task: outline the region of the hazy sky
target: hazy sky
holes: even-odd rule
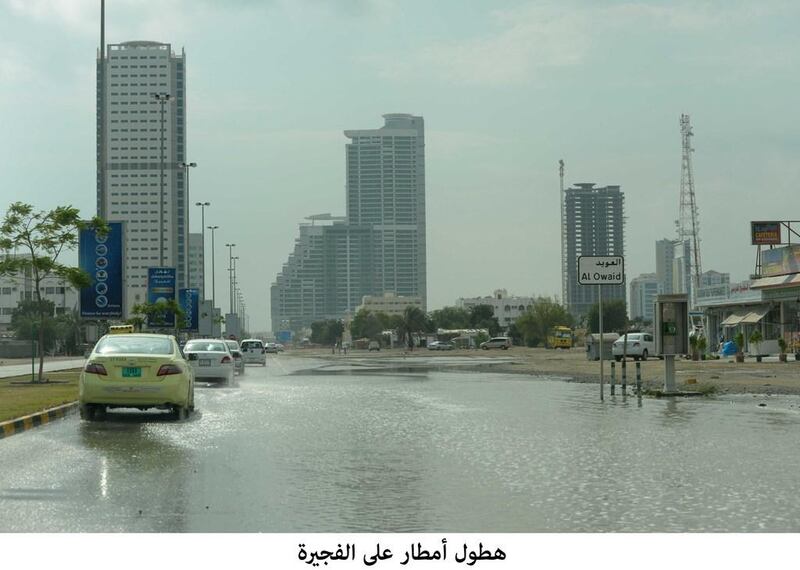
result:
[[[566,161],[566,181],[621,185],[626,197],[626,265],[628,278],[655,270],[654,241],[675,235],[674,222],[678,215],[681,149],[679,115],[689,112],[694,128],[696,192],[700,212],[703,268],[730,272],[733,280],[745,279],[754,269],[755,249],[749,245],[749,220],[797,218],[800,152],[798,1],[673,2],[426,0],[275,0],[269,1],[107,0],[107,43],[135,40],[167,41],[187,55],[188,158],[200,164],[191,174],[191,201],[212,201],[205,222],[221,226],[217,233],[217,297],[227,300],[226,241],[238,243],[241,283],[254,330],[267,330],[270,285],[292,249],[299,221],[313,213],[344,214],[345,157],[343,129],[380,128],[384,112],[423,114],[426,125],[429,308],[453,304],[458,297],[484,295],[501,286],[520,295],[560,294],[558,158]],[[45,208],[71,203],[87,214],[95,213],[95,57],[99,39],[99,0],[0,0],[0,208],[17,199]],[[192,231],[200,231],[199,208],[193,208]]]

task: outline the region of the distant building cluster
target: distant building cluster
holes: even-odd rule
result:
[[[271,287],[271,318],[273,331],[304,329],[317,320],[332,318],[338,319],[355,312],[365,297],[381,298],[387,291],[404,298],[417,299],[423,311],[427,305],[424,122],[422,117],[405,114],[386,114],[384,126],[378,129],[344,131],[351,142],[346,145],[346,216],[310,216],[310,223],[301,224],[294,248]]]

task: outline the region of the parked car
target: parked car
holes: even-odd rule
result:
[[[480,344],[480,348],[485,350],[492,349],[496,348],[506,350],[511,347],[512,343],[510,337],[494,337]]]
[[[453,350],[456,348],[454,343],[447,341],[433,341],[426,346],[430,350]]]
[[[653,334],[639,332],[637,333],[628,333],[627,338],[627,347],[626,354],[636,360],[647,360],[648,356],[654,355],[656,351]],[[616,361],[621,361],[625,347],[624,336],[622,336],[612,344],[612,352],[613,356]]]
[[[279,351],[277,343],[269,342],[268,341],[265,345],[265,353],[268,353],[277,354]]]
[[[155,334],[124,334],[116,333],[101,337],[89,355],[79,379],[79,408],[81,418],[85,420],[101,419],[107,408],[123,407],[145,409],[154,407],[173,410],[177,419],[185,419],[194,408],[194,387],[195,375],[192,367],[182,354],[175,338],[171,335]]]
[[[245,365],[246,364],[259,364],[266,367],[266,352],[264,344],[260,339],[244,339],[240,345]]]
[[[368,351],[380,351],[380,343],[377,341],[375,341],[374,340],[369,342],[368,347]]]
[[[184,349],[186,357],[194,369],[196,380],[218,381],[227,386],[233,382],[235,367],[234,358],[225,340],[217,339],[193,339],[188,341]]]
[[[282,352],[285,350],[285,346],[283,344],[279,343],[276,344],[276,345],[278,352]]]
[[[245,367],[243,358],[238,342],[234,340],[225,340],[225,344],[226,343],[234,359],[234,370],[240,374],[245,374]]]

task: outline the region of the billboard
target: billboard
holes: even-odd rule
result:
[[[108,235],[98,236],[94,229],[82,229],[79,233],[79,267],[90,276],[91,286],[80,289],[80,314],[82,318],[96,319],[119,318],[123,317],[123,222],[110,222]]]
[[[761,251],[761,261],[762,267],[761,274],[763,277],[776,276],[796,273],[800,272],[800,245],[796,244]]]
[[[147,304],[156,304],[176,299],[176,268],[172,267],[149,267],[148,272]],[[155,327],[175,327],[175,314],[171,311],[164,311],[159,314],[153,315],[148,323],[148,326]]]
[[[184,288],[179,290],[179,305],[184,312],[184,331],[195,332],[199,332],[200,316],[199,289],[195,288]]]
[[[751,221],[751,235],[752,245],[781,245],[781,223],[777,221]]]

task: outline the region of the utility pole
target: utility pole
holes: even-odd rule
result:
[[[689,114],[681,114],[680,122],[682,141],[682,159],[680,193],[680,213],[678,223],[678,238],[681,248],[688,239],[690,251],[690,278],[692,289],[689,299],[690,310],[695,308],[702,270],[701,265],[699,225],[698,211],[696,201],[691,154],[695,152],[690,141],[693,135]]]
[[[165,165],[164,161],[165,127],[165,105],[171,98],[170,94],[166,93],[153,93],[154,100],[160,104],[160,121],[161,125],[160,148],[160,184],[159,207],[159,267],[164,267],[164,201],[165,197],[164,192],[164,169]],[[177,246],[175,250],[177,253]]]

